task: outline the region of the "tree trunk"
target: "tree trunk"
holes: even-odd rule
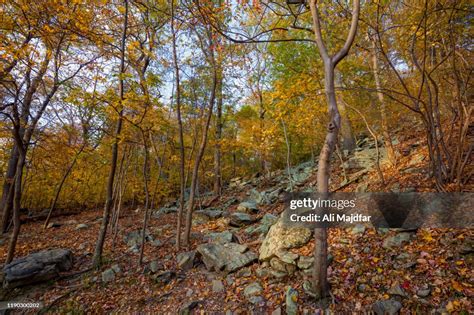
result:
[[[61,191],[64,184],[66,180],[73,168],[76,163],[79,156],[85,148],[85,144],[83,145],[82,145],[80,149],[75,155],[71,163],[64,174],[57,188],[56,192],[46,219],[44,224],[44,228],[48,228],[47,227],[50,221],[51,216],[54,210]]]
[[[217,104],[216,115],[216,132],[215,134],[216,140],[214,156],[214,186],[213,190],[215,195],[220,196],[222,191],[222,181],[221,158],[221,146],[222,130],[223,126],[222,121],[223,90],[223,85],[222,70],[219,66],[218,80],[217,89]]]
[[[381,84],[378,71],[379,71],[377,52],[376,44],[374,39],[373,44],[373,50],[372,59],[374,79],[376,84],[377,96],[380,103],[379,106],[381,118],[381,122],[382,132],[383,137],[388,159],[391,165],[394,166],[396,165],[396,157],[391,138],[388,126],[386,109],[386,105],[383,94],[381,90]]]
[[[310,5],[316,42],[319,52],[324,63],[325,83],[325,89],[328,106],[329,122],[324,144],[320,153],[318,167],[317,180],[318,192],[322,195],[319,197],[324,198],[328,195],[329,187],[330,157],[335,148],[339,131],[341,124],[341,118],[338,110],[335,92],[335,82],[334,74],[335,68],[340,61],[347,55],[356,35],[358,24],[360,5],[360,0],[354,0],[353,3],[351,26],[347,37],[343,47],[334,55],[330,56],[323,41],[319,13],[316,0],[310,0]],[[317,297],[324,300],[329,294],[329,288],[327,280],[327,232],[326,228],[315,228],[315,238],[313,280],[313,288]]]
[[[0,209],[2,209],[2,221],[1,232],[6,234],[11,217],[11,211],[13,207],[14,186],[15,178],[15,174],[18,161],[19,155],[18,149],[16,143],[15,143],[12,149],[3,186],[2,198],[0,202]]]
[[[195,194],[198,180],[199,167],[206,147],[208,131],[213,109],[215,101],[217,82],[217,75],[216,70],[214,65],[213,81],[207,114],[199,151],[195,159],[194,164],[192,175],[189,200],[187,205],[186,220],[185,232],[184,237],[184,242],[188,248],[189,246],[190,242],[190,236],[192,221],[192,216],[194,205]]]
[[[180,176],[180,186],[179,207],[177,215],[176,242],[176,247],[179,251],[181,244],[181,238],[182,220],[184,211],[185,195],[185,151],[184,144],[183,127],[181,113],[181,100],[180,77],[176,43],[176,31],[174,26],[175,14],[174,2],[175,1],[171,0],[171,24],[172,40],[173,62],[175,74],[176,94],[176,101],[177,119],[178,123],[180,160],[179,168]]]
[[[148,177],[148,152],[147,139],[144,131],[142,131],[143,141],[145,153],[144,155],[143,174],[144,179],[145,201],[145,207],[143,225],[142,234],[141,247],[139,259],[139,265],[143,264],[143,259],[145,244],[146,232],[148,221],[149,198]]]
[[[112,148],[111,166],[107,186],[107,197],[104,209],[101,227],[100,228],[93,259],[93,266],[96,268],[100,266],[101,262],[103,249],[108,225],[110,217],[110,213],[113,201],[113,190],[115,174],[117,163],[119,139],[122,127],[123,113],[124,89],[124,80],[123,76],[125,69],[125,51],[126,37],[128,22],[128,0],[124,0],[125,11],[124,16],[124,21],[121,42],[119,84],[120,107],[118,119],[115,132],[115,139]]]
[[[340,109],[341,117],[341,124],[342,146],[343,150],[353,151],[356,147],[356,143],[352,128],[351,122],[349,118],[348,112],[345,105],[341,92],[337,93],[338,104]],[[336,87],[341,89],[342,85],[342,81],[340,73],[336,71],[335,73]]]
[[[21,222],[20,221],[20,217],[22,181],[23,170],[25,163],[26,157],[25,155],[26,153],[24,149],[18,149],[19,153],[17,166],[16,171],[14,189],[13,214],[13,233],[12,233],[8,249],[7,257],[5,263],[6,264],[10,263],[14,257],[16,245],[20,231]]]

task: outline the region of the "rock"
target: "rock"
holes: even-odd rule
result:
[[[359,284],[357,287],[357,291],[362,293],[366,291],[367,289],[367,285],[365,284]]]
[[[355,226],[350,229],[350,233],[353,234],[363,234],[365,232],[366,228],[363,224],[356,224]]]
[[[127,250],[128,252],[139,253],[140,251],[140,250],[137,244],[134,245],[127,249],[129,250]]]
[[[163,244],[162,243],[160,240],[156,239],[157,240],[153,240],[150,245],[151,245],[155,247],[159,247]]]
[[[158,212],[163,214],[176,213],[178,211],[178,207],[177,206],[173,206],[171,207],[163,207],[158,210]]]
[[[238,212],[235,212],[230,215],[230,223],[229,223],[231,226],[240,227],[254,223],[256,220],[249,215],[250,214]]]
[[[270,263],[271,267],[276,271],[292,275],[296,270],[296,265],[294,264],[288,263],[283,261],[276,257],[272,257],[274,258],[271,258]]]
[[[190,251],[186,252],[180,253],[177,255],[177,267],[183,270],[188,270],[192,268],[193,267],[196,254],[196,252],[194,251]]]
[[[272,214],[268,213],[266,213],[261,219],[260,223],[264,225],[272,226],[274,224],[278,221],[278,217]]]
[[[83,223],[79,224],[75,227],[76,230],[80,230],[89,228],[90,227],[86,224]]]
[[[300,256],[300,257],[297,264],[298,268],[303,269],[307,269],[311,268],[314,262],[314,257],[310,256]]]
[[[3,270],[4,276],[3,287],[9,289],[26,285],[45,281],[57,278],[59,276],[59,272],[71,270],[73,263],[73,256],[71,250],[58,248],[40,251],[21,258],[16,259],[4,266]]]
[[[402,308],[402,304],[399,302],[395,300],[391,299],[388,300],[378,301],[373,304],[372,306],[372,310],[378,315],[393,315],[398,314],[400,309]]]
[[[160,285],[164,285],[170,282],[176,275],[176,273],[172,271],[164,271],[160,273],[155,275],[154,277],[154,281],[158,284]]]
[[[212,283],[212,291],[215,293],[219,293],[224,291],[225,289],[224,284],[219,280],[213,280]]]
[[[288,251],[283,250],[279,250],[281,251],[277,252],[277,257],[282,261],[286,263],[296,265],[296,262],[294,262],[298,259],[299,255]]]
[[[192,222],[193,226],[204,224],[208,223],[211,219],[204,213],[201,211],[194,211],[193,213],[193,217]]]
[[[247,246],[234,243],[218,244],[209,243],[205,244],[202,244],[197,247],[197,251],[202,257],[202,259],[207,269],[211,271],[216,271],[233,272],[252,263],[257,260],[257,255],[253,252],[248,250]]]
[[[276,309],[272,311],[271,315],[281,315],[282,313],[282,311],[280,307],[277,307]]]
[[[226,230],[222,232],[218,232],[210,233],[204,236],[204,239],[213,243],[223,244],[232,242],[233,238],[233,233],[227,230]]]
[[[210,219],[213,220],[222,217],[223,213],[223,211],[219,209],[209,208],[208,209],[200,210],[194,212],[194,214],[200,214],[204,215]]]
[[[142,230],[137,230],[129,233],[124,237],[124,240],[129,247],[136,245],[138,246],[141,245],[142,237]],[[152,235],[147,231],[149,230],[145,231],[145,241],[151,242],[153,239]]]
[[[425,289],[421,289],[416,292],[416,295],[422,298],[428,297],[430,295],[431,291],[431,289],[429,288]]]
[[[254,204],[255,204],[255,209],[257,204],[263,204],[265,201],[265,193],[263,192],[261,193],[259,192],[255,189],[251,189],[249,193],[250,193],[250,202]]]
[[[400,296],[405,298],[408,297],[408,296],[404,289],[400,286],[398,282],[395,282],[392,286],[387,292],[388,294],[396,296]]]
[[[314,292],[311,281],[307,280],[306,279],[303,283],[303,289],[306,294],[311,297],[316,299],[318,297],[316,293]]]
[[[252,296],[248,298],[248,300],[250,303],[255,305],[264,302],[264,299],[260,296]]]
[[[395,257],[396,260],[408,260],[410,257],[411,256],[407,253],[402,253]]]
[[[244,292],[243,292],[245,297],[248,299],[252,296],[258,295],[258,294],[262,293],[263,289],[259,282],[253,282],[251,283],[245,287]]]
[[[253,226],[248,227],[245,231],[247,234],[252,235],[257,235],[259,234],[265,236],[268,232],[270,228],[273,224],[277,222],[278,219],[279,218],[271,214],[265,214],[261,219],[259,225]]]
[[[117,264],[115,264],[111,266],[111,268],[114,272],[116,274],[120,274],[122,271],[119,265]]]
[[[47,227],[48,229],[53,228],[57,228],[61,227],[61,224],[56,222],[52,222],[48,224]]]
[[[178,314],[181,315],[187,315],[191,314],[191,311],[198,306],[201,302],[202,301],[192,301],[184,304],[179,310]]]
[[[294,289],[292,287],[288,287],[286,291],[286,300],[285,298],[286,304],[286,311],[287,315],[296,315],[298,312],[297,299],[298,301],[298,292]]]
[[[283,226],[283,222],[280,218],[278,222],[272,225],[268,233],[259,250],[259,258],[261,261],[268,260],[274,256],[283,249],[287,249],[304,246],[310,239],[312,234],[310,229],[302,227],[291,227],[291,228]]]
[[[368,188],[368,184],[366,183],[360,183],[356,188],[356,192],[361,193],[366,192]]]
[[[248,268],[243,268],[239,270],[235,273],[235,276],[240,278],[245,277],[250,277],[252,273],[250,269]]]
[[[237,208],[237,211],[241,212],[252,213],[257,213],[258,211],[257,203],[256,203],[252,201],[246,201],[241,203],[240,203]]]
[[[107,269],[101,274],[102,280],[105,284],[106,283],[113,281],[115,278],[115,273],[113,269],[109,268],[110,269]]]
[[[383,242],[382,247],[386,249],[390,249],[394,247],[399,247],[404,243],[409,242],[412,234],[413,233],[403,232],[402,233],[398,233],[392,236],[387,237]]]
[[[424,159],[425,161],[425,155],[421,153],[417,153],[417,154],[412,155],[408,164],[408,166],[413,166],[417,165],[423,161]]]
[[[149,270],[153,273],[156,273],[161,267],[160,263],[159,262],[155,260],[155,261],[150,262],[149,266]]]

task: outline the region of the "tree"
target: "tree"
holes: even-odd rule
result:
[[[128,13],[129,7],[128,0],[124,0],[123,24],[120,45],[120,55],[119,78],[118,90],[119,90],[118,118],[114,135],[115,138],[112,147],[112,152],[110,170],[107,185],[107,191],[106,202],[104,208],[101,226],[99,232],[93,259],[93,266],[98,267],[101,262],[103,249],[113,201],[113,188],[118,156],[118,149],[120,138],[119,139],[122,128],[124,107],[123,109],[124,95],[125,53],[128,23]]]
[[[325,84],[325,89],[327,100],[329,116],[329,121],[325,140],[319,156],[317,182],[318,192],[324,196],[328,196],[329,187],[330,158],[335,149],[338,133],[341,126],[341,119],[338,108],[335,92],[335,79],[334,75],[337,64],[348,54],[349,50],[353,43],[356,35],[358,24],[360,5],[359,0],[354,0],[353,4],[351,26],[347,37],[343,47],[334,55],[330,55],[322,37],[321,25],[319,12],[316,0],[311,0],[310,5],[313,22],[313,27],[318,50],[324,64]],[[316,228],[314,232],[315,236],[315,246],[314,255],[315,259],[313,277],[313,288],[316,294],[321,298],[325,298],[328,294],[329,289],[327,281],[327,231],[323,228]]]

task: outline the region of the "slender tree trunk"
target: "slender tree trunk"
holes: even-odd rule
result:
[[[111,167],[110,169],[107,187],[107,197],[104,209],[101,227],[100,228],[95,250],[93,260],[93,266],[97,268],[101,263],[103,248],[107,231],[108,224],[109,222],[111,209],[113,202],[113,190],[115,174],[117,163],[119,139],[122,127],[123,113],[124,89],[124,80],[123,76],[125,69],[125,52],[126,36],[128,24],[128,0],[124,0],[125,11],[124,16],[124,20],[121,41],[119,87],[120,104],[118,121],[117,122],[115,133],[115,139],[112,148]]]
[[[13,207],[14,186],[15,180],[15,174],[18,161],[19,155],[18,149],[16,143],[13,146],[7,168],[5,179],[3,186],[2,198],[0,202],[0,209],[2,209],[2,219],[1,232],[6,234],[11,218],[11,211]]]
[[[331,155],[334,152],[341,123],[341,118],[337,106],[334,85],[334,65],[329,63],[325,65],[325,82],[329,116],[329,122],[324,144],[320,153],[318,165],[317,182],[318,191],[321,195],[320,198],[327,198],[329,190],[330,164]],[[320,299],[327,297],[329,290],[327,279],[327,229],[323,228],[315,228],[314,232],[315,236],[315,245],[314,258],[315,258],[313,274],[314,280],[313,287]]]
[[[176,105],[178,126],[180,159],[179,169],[180,175],[180,184],[179,207],[177,215],[176,242],[176,247],[179,251],[181,244],[181,236],[182,222],[184,210],[185,196],[185,153],[184,142],[183,127],[181,113],[181,98],[180,75],[177,52],[176,32],[174,24],[175,22],[175,13],[174,0],[171,0],[171,22],[172,42],[173,62],[175,74],[176,98]]]
[[[63,186],[67,178],[71,172],[76,163],[79,156],[85,148],[85,144],[83,145],[82,145],[80,149],[75,155],[71,163],[64,174],[56,190],[56,192],[49,211],[46,219],[44,224],[44,228],[48,228],[47,227],[50,221],[51,216],[54,210]]]
[[[291,173],[291,149],[289,140],[287,132],[286,125],[283,119],[281,120],[282,124],[283,130],[287,151],[286,159],[287,165],[287,171],[290,188],[290,192],[293,192],[293,177]]]
[[[22,181],[23,170],[25,163],[26,157],[25,155],[26,153],[24,149],[19,149],[19,154],[15,178],[14,191],[13,214],[13,232],[9,244],[7,256],[5,263],[6,264],[10,263],[13,259],[15,253],[16,245],[20,231],[21,222],[20,221],[20,217]]]
[[[220,196],[222,189],[222,181],[221,158],[221,143],[223,123],[222,122],[222,116],[223,94],[223,85],[222,70],[219,65],[218,81],[217,88],[216,128],[215,139],[216,140],[214,156],[214,185],[213,189],[215,195]]]
[[[209,101],[209,106],[206,119],[199,150],[194,162],[194,165],[192,175],[189,201],[187,206],[186,221],[185,231],[184,238],[184,242],[188,248],[190,244],[190,235],[192,223],[192,215],[194,206],[194,202],[196,190],[198,179],[199,168],[206,146],[207,142],[207,138],[210,122],[215,101],[217,82],[217,75],[216,70],[214,64],[213,83],[211,90],[211,93]]]
[[[146,231],[148,223],[148,219],[149,215],[148,216],[149,202],[148,173],[148,151],[147,138],[145,132],[142,130],[143,141],[145,153],[144,155],[143,172],[144,181],[145,199],[145,207],[143,225],[142,234],[141,247],[139,259],[139,265],[143,264],[144,249],[145,247]]]
[[[373,44],[373,48],[372,59],[374,79],[376,84],[377,96],[380,104],[379,105],[381,120],[382,133],[384,140],[384,144],[386,149],[387,155],[389,162],[392,166],[396,166],[396,157],[392,142],[391,137],[388,126],[387,118],[386,105],[383,94],[381,90],[381,84],[379,76],[379,70],[376,44],[374,39]]]
[[[343,47],[335,54],[331,56],[328,52],[322,36],[320,18],[316,0],[311,0],[309,4],[312,16],[314,32],[317,46],[324,63],[325,83],[325,89],[328,107],[329,122],[324,144],[320,153],[318,165],[317,181],[318,191],[321,195],[321,199],[327,197],[329,192],[330,160],[331,156],[335,149],[339,130],[341,126],[341,119],[336,100],[334,71],[338,63],[347,55],[356,35],[358,24],[360,5],[360,0],[354,0],[353,3],[351,26],[347,37]],[[329,288],[327,280],[327,228],[315,228],[314,232],[315,238],[313,281],[313,288],[318,299],[325,299],[329,294]]]

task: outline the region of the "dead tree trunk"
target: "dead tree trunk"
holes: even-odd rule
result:
[[[124,14],[124,20],[121,41],[119,81],[119,95],[120,99],[119,110],[119,115],[115,132],[115,139],[112,148],[111,166],[107,186],[107,197],[104,209],[101,227],[100,228],[93,259],[93,266],[96,268],[100,266],[105,239],[110,216],[111,209],[113,202],[113,190],[115,174],[117,164],[119,139],[122,127],[123,117],[124,86],[124,80],[123,75],[125,71],[125,52],[126,38],[128,23],[128,0],[124,0],[125,11]]]
[[[328,194],[329,188],[330,159],[336,144],[341,122],[341,118],[338,110],[335,92],[334,71],[338,63],[347,55],[356,35],[358,23],[360,4],[360,0],[354,0],[353,4],[351,26],[347,37],[343,47],[334,55],[329,55],[322,37],[321,27],[319,13],[316,0],[310,0],[310,7],[312,15],[315,37],[318,49],[324,63],[325,81],[325,90],[328,104],[329,122],[324,144],[320,153],[318,167],[317,182],[318,190],[323,196]],[[329,289],[327,279],[327,230],[324,228],[316,228],[314,232],[315,238],[313,281],[313,288],[319,299],[323,299],[329,295]]]

